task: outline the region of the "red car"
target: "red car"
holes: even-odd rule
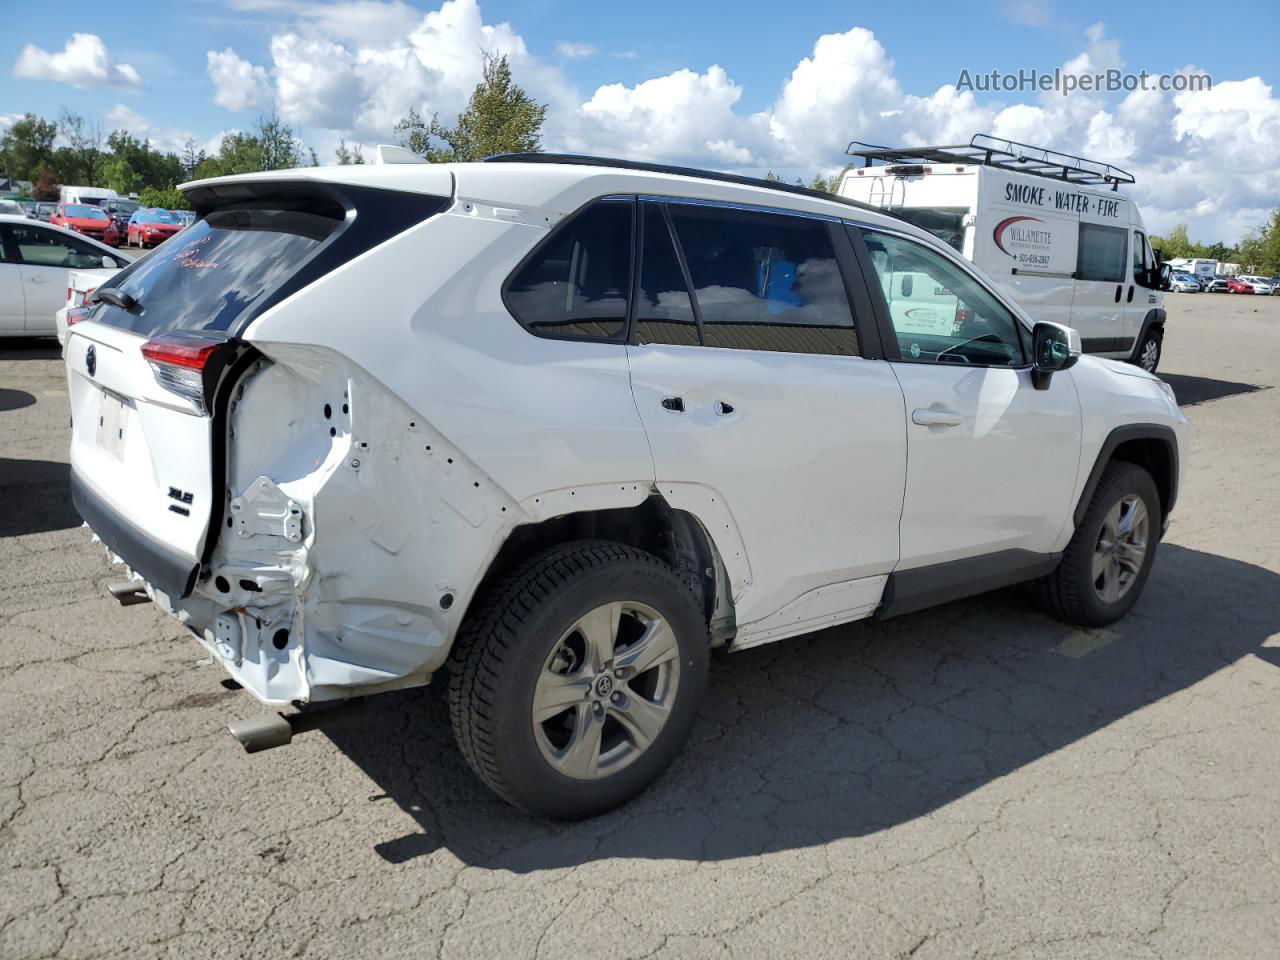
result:
[[[1227,284],[1227,293],[1254,294],[1253,286],[1249,282],[1233,277],[1228,279]]]
[[[61,226],[112,246],[120,246],[120,235],[107,213],[98,207],[88,204],[60,203],[48,222]]]
[[[128,223],[126,242],[128,246],[138,245],[142,247],[151,246],[162,242],[182,230],[183,226],[170,211],[160,208],[142,208],[133,213]]]

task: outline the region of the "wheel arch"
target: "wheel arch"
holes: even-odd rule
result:
[[[1166,521],[1176,502],[1179,466],[1176,434],[1172,428],[1163,425],[1142,423],[1125,425],[1113,429],[1104,441],[1082,490],[1073,515],[1074,526],[1079,528],[1105,468],[1112,462],[1129,462],[1141,467],[1151,474],[1159,492],[1161,502],[1162,524]]]
[[[655,555],[674,568],[693,590],[710,628],[713,646],[727,644],[736,633],[736,619],[730,577],[721,553],[704,523],[693,512],[673,507],[661,493],[655,492],[636,505],[576,511],[513,527],[490,562],[469,601],[464,620],[497,580],[525,559],[563,543],[581,540],[605,540],[633,547]]]
[[[1163,308],[1151,308],[1145,315],[1137,337],[1135,338],[1129,362],[1136,362],[1143,342],[1148,332],[1153,328],[1159,330],[1162,339],[1166,322],[1167,314]]]

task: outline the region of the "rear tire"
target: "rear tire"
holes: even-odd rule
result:
[[[569,821],[602,814],[639,794],[670,765],[688,737],[705,685],[709,660],[709,634],[705,617],[687,582],[662,560],[639,550],[607,541],[579,541],[550,549],[521,564],[476,601],[456,639],[450,660],[450,712],[457,743],[476,775],[501,797],[532,814]]]
[[[1085,627],[1102,627],[1119,619],[1133,607],[1141,593],[1151,569],[1159,540],[1162,514],[1159,493],[1151,476],[1142,468],[1129,463],[1112,462],[1104,470],[1083,519],[1071,539],[1056,570],[1039,582],[1040,593],[1050,613],[1059,619]]]

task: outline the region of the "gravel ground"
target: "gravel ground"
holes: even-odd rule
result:
[[[0,351],[0,957],[566,957],[1071,957],[1275,957],[1280,948],[1280,391],[1280,298],[1172,294],[1164,370],[1193,422],[1194,444],[1174,520],[1143,598],[1132,615],[1105,631],[1074,631],[1043,615],[1014,590],[879,624],[851,625],[717,659],[711,689],[689,748],[657,787],[618,813],[571,827],[529,820],[480,788],[452,744],[441,694],[434,688],[385,696],[343,727],[303,735],[288,749],[246,756],[224,730],[225,721],[261,711],[246,693],[229,691],[175,624],[146,605],[121,608],[103,592],[114,574],[67,504],[67,398],[56,347],[9,340]]]

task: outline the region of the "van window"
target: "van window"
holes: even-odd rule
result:
[[[93,319],[150,337],[176,329],[227,332],[243,313],[292,276],[343,220],[341,208],[335,207],[333,213],[274,209],[246,205],[226,207],[211,213],[172,243],[134,265],[117,287],[139,302],[133,312],[105,303],[96,307]]]
[[[864,229],[866,245],[879,280],[902,360],[916,362],[951,362],[998,366],[1017,366],[1025,363],[1021,323],[970,275],[940,253],[912,240]]]
[[[662,206],[647,201],[643,205],[640,278],[635,313],[635,343],[642,344],[698,345],[700,341],[691,299]]]
[[[672,202],[668,208],[690,274],[705,347],[855,356],[859,350],[851,310],[836,256],[829,223],[812,218]]]
[[[504,297],[511,314],[531,333],[559,338],[601,340],[621,339],[626,325],[630,287],[634,201],[626,199],[598,200],[556,228],[518,269],[505,286]]]
[[[959,252],[963,253],[965,234],[964,219],[969,212],[969,208],[907,208],[899,207],[891,211],[897,216],[929,232]]]
[[[1102,281],[1121,284],[1125,279],[1127,233],[1126,229],[1081,222],[1079,226],[1077,279],[1089,281]]]

